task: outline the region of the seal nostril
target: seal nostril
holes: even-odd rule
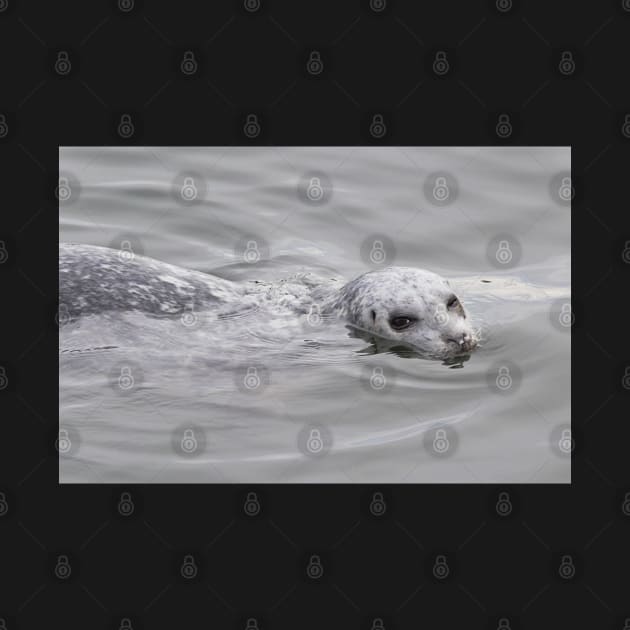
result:
[[[463,333],[459,338],[446,338],[446,342],[451,342],[457,344],[461,350],[467,351],[473,348],[473,341],[471,335],[467,333]]]

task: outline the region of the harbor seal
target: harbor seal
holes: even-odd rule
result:
[[[125,251],[85,244],[59,243],[59,309],[64,314],[63,323],[72,323],[85,316],[109,313],[139,312],[149,317],[164,318],[181,317],[187,310],[233,312],[239,308],[266,307],[307,317],[315,312],[326,318],[340,318],[360,335],[416,349],[428,357],[443,359],[469,353],[477,346],[477,335],[462,304],[445,279],[430,271],[404,267],[393,267],[367,272],[345,284],[316,282],[306,274],[300,274],[299,281],[272,283],[254,281],[246,283],[233,282],[216,276],[179,267]]]

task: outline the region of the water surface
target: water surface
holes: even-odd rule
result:
[[[113,246],[239,282],[301,281],[305,272],[327,282],[348,280],[381,263],[427,268],[448,278],[482,333],[483,343],[467,360],[448,364],[389,351],[380,352],[339,323],[310,321],[263,308],[241,309],[220,319],[199,312],[167,322],[135,315],[90,317],[60,332],[60,481],[65,482],[472,482],[570,482],[570,325],[570,268],[570,152],[568,148],[225,148],[61,148],[62,191],[60,205],[60,240]],[[507,241],[511,258],[506,264],[497,253]]]

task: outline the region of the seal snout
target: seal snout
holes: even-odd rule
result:
[[[464,352],[468,352],[475,348],[477,342],[474,336],[468,333],[464,333],[456,339],[451,337],[446,339],[447,342],[451,342],[457,344],[459,351]]]

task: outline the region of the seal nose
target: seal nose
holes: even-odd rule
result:
[[[460,343],[464,351],[470,351],[474,346],[474,344],[472,336],[465,332],[462,336]]]
[[[455,343],[459,345],[461,351],[466,352],[470,351],[475,347],[475,343],[474,339],[471,335],[467,333],[463,333],[458,339],[450,338],[447,340]]]

